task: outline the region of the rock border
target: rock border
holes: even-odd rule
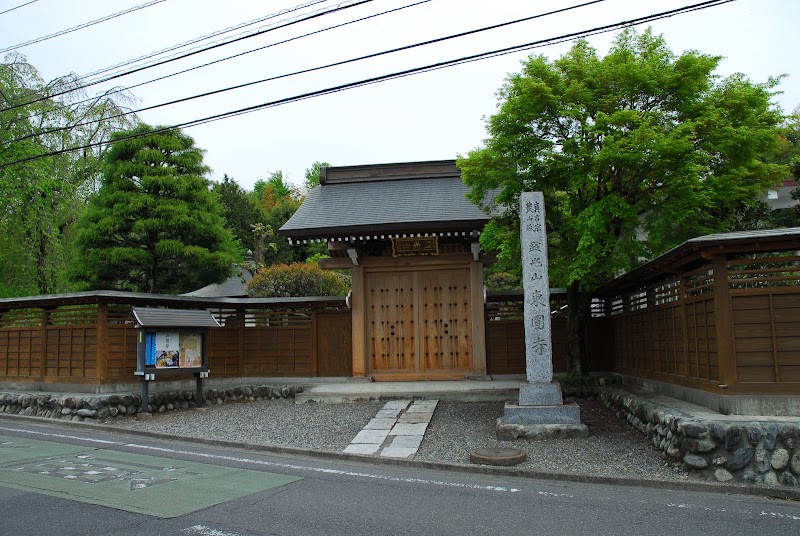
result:
[[[690,470],[721,482],[737,481],[774,486],[798,487],[800,479],[800,423],[781,423],[754,420],[746,423],[702,418],[682,412],[624,390],[611,387],[603,387],[601,394],[602,401],[619,416],[646,436],[654,446],[673,459],[680,460]]]
[[[77,421],[100,422],[112,419],[136,416],[141,410],[142,396],[135,394],[85,395],[79,394],[11,393],[0,392],[0,413],[13,414]],[[221,405],[226,403],[272,399],[293,398],[298,393],[303,391],[303,387],[295,385],[246,385],[226,388],[207,389],[202,392],[204,405]],[[148,411],[152,414],[160,414],[170,411],[193,409],[197,407],[195,390],[172,390],[152,393],[148,397]]]

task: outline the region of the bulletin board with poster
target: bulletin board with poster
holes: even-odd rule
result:
[[[204,366],[203,358],[204,338],[202,333],[194,331],[157,331],[145,333],[145,366],[160,369],[179,369],[200,368]]]
[[[155,380],[157,376],[183,373],[193,373],[197,382],[197,404],[202,405],[201,391],[203,378],[208,378],[208,334],[210,328],[219,328],[219,324],[208,310],[185,310],[135,307],[131,313],[137,328],[137,368],[136,375],[142,378],[142,413],[147,412],[148,383]]]

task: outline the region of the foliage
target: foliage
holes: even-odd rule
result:
[[[320,184],[320,180],[321,170],[322,167],[330,167],[331,164],[327,162],[320,162],[318,161],[313,163],[311,167],[306,170],[304,174],[304,185],[307,190],[311,190],[316,186]]]
[[[308,263],[297,262],[290,264],[277,264],[259,270],[248,284],[248,297],[293,297],[316,296],[342,296],[347,294],[350,289],[350,279],[341,273],[323,270],[312,264]]]
[[[132,126],[136,116],[118,117],[123,111],[122,104],[130,99],[123,93],[116,93],[113,98],[105,94],[86,100],[86,93],[80,89],[80,80],[73,74],[46,83],[37,70],[20,54],[10,53],[0,65],[0,189],[3,204],[0,213],[0,234],[2,241],[0,252],[0,292],[10,294],[50,293],[66,290],[64,267],[70,252],[70,229],[88,194],[95,190],[99,173],[102,148],[85,149],[80,152],[67,152],[32,161],[12,164],[17,161],[73,147],[100,142],[108,139],[112,131]],[[47,96],[66,91],[64,95],[53,97]]]
[[[267,181],[261,180],[257,181],[254,187],[254,194],[261,201],[261,205],[266,214],[266,224],[276,233],[291,217],[297,210],[302,202],[303,196],[299,189],[284,180],[282,171],[278,171],[271,174]],[[275,243],[277,247],[266,251],[263,264],[267,265],[300,262],[317,253],[323,253],[327,251],[324,244],[293,245],[283,238],[278,238]]]
[[[773,211],[769,217],[769,223],[774,227],[793,227],[800,226],[800,106],[797,106],[781,128],[777,150],[770,155],[774,162],[788,166],[790,170],[791,176],[797,186],[791,193],[792,199],[796,202],[792,207]]]
[[[204,176],[209,169],[202,163],[202,151],[195,146],[193,139],[179,130],[141,125],[131,131],[114,134],[109,152],[104,157],[102,185],[79,220],[76,241],[80,254],[72,264],[72,278],[88,287],[159,293],[187,292],[225,279],[231,272],[233,263],[241,258],[239,246],[230,230],[225,227],[223,208],[218,199],[209,189],[209,182]],[[125,139],[129,134],[140,137]]]
[[[675,57],[661,36],[629,29],[618,35],[608,55],[602,58],[584,41],[577,42],[566,55],[552,62],[543,56],[531,56],[519,74],[511,75],[501,89],[499,111],[488,120],[486,144],[458,161],[472,201],[482,205],[491,192],[498,191],[496,202],[506,210],[506,217],[496,220],[480,238],[484,249],[498,249],[501,262],[519,264],[519,194],[524,191],[541,191],[545,197],[551,285],[567,287],[570,300],[572,366],[577,367],[581,351],[575,337],[588,308],[586,293],[639,263],[693,236],[730,229],[737,210],[787,174],[785,166],[765,163],[759,158],[774,145],[781,116],[769,102],[778,79],[762,84],[752,83],[741,74],[721,79],[712,74],[721,58],[690,51]]]
[[[490,274],[485,278],[486,284],[486,290],[491,291],[521,290],[521,285],[520,276],[509,272],[495,272]]]
[[[255,201],[251,195],[232,178],[225,174],[221,183],[214,183],[212,190],[218,195],[223,206],[225,219],[229,227],[245,249],[256,252],[256,237],[254,233],[254,226],[259,225],[263,227],[266,223],[266,215],[259,203]],[[271,237],[271,228],[269,234]]]
[[[733,211],[785,175],[785,167],[762,163],[758,157],[773,144],[780,114],[770,107],[770,90],[777,81],[755,85],[739,74],[719,81],[712,74],[721,58],[690,52],[675,58],[662,38],[647,31],[640,35],[630,29],[619,34],[610,53],[601,59],[584,40],[575,44],[569,53],[552,63],[543,56],[530,57],[520,74],[510,76],[500,93],[503,102],[498,113],[489,119],[487,145],[458,160],[466,183],[471,187],[471,200],[480,203],[491,189],[501,189],[497,199],[510,216],[495,223],[503,229],[484,234],[484,246],[501,249],[518,233],[518,201],[521,191],[539,190],[545,195],[549,241],[555,285],[567,286],[577,282],[591,289],[633,266],[640,258],[655,255],[693,236],[728,229]]]

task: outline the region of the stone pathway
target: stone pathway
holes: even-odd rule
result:
[[[344,450],[345,453],[372,455],[379,455],[384,457],[409,458],[415,455],[420,445],[439,400],[419,400],[415,401],[407,400],[394,400],[387,402],[384,406],[356,436]]]

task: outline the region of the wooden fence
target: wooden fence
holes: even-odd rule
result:
[[[351,376],[350,313],[341,298],[322,298],[274,300],[205,299],[106,292],[89,293],[0,301],[0,381],[38,383],[110,384],[133,382],[136,368],[136,331],[130,317],[132,306],[139,305],[210,309],[223,328],[211,330],[209,338],[209,364],[214,377]]]
[[[526,374],[526,365],[523,314],[523,292],[518,292],[497,292],[488,294],[485,309],[487,375]],[[553,292],[551,296],[551,333],[553,356],[553,369],[555,373],[568,371],[566,352],[567,348],[567,323],[565,310],[566,294]]]
[[[781,233],[727,235],[692,240],[663,256],[615,280],[598,291],[588,337],[589,370],[617,372],[720,393],[800,394],[800,228]],[[136,332],[129,318],[132,306],[210,309],[224,327],[210,331],[209,354],[213,377],[352,376],[351,315],[342,298],[295,298],[264,300],[192,298],[102,291],[85,293],[0,300],[0,382],[109,384],[133,382],[136,363]],[[486,308],[487,374],[523,374],[526,367],[521,293],[489,293]],[[554,372],[566,372],[566,325],[564,295],[551,296]]]
[[[209,333],[209,362],[213,377],[352,377],[352,316],[341,299],[316,298],[283,300],[199,299],[103,292],[0,301],[0,350],[0,380],[27,383],[111,384],[133,382],[136,368],[136,331],[131,320],[131,308],[136,305],[209,309],[222,326]],[[492,374],[525,374],[525,349],[522,316],[522,292],[490,293],[485,310],[487,317],[487,373]],[[552,322],[555,372],[566,371],[566,320],[562,310],[564,295],[554,295]]]
[[[595,313],[595,320],[605,321],[610,333],[614,371],[720,393],[742,393],[781,394],[800,393],[800,233],[781,235],[747,235],[742,236],[720,235],[719,239],[701,239],[690,241],[661,258],[620,278],[600,291],[604,306]]]

